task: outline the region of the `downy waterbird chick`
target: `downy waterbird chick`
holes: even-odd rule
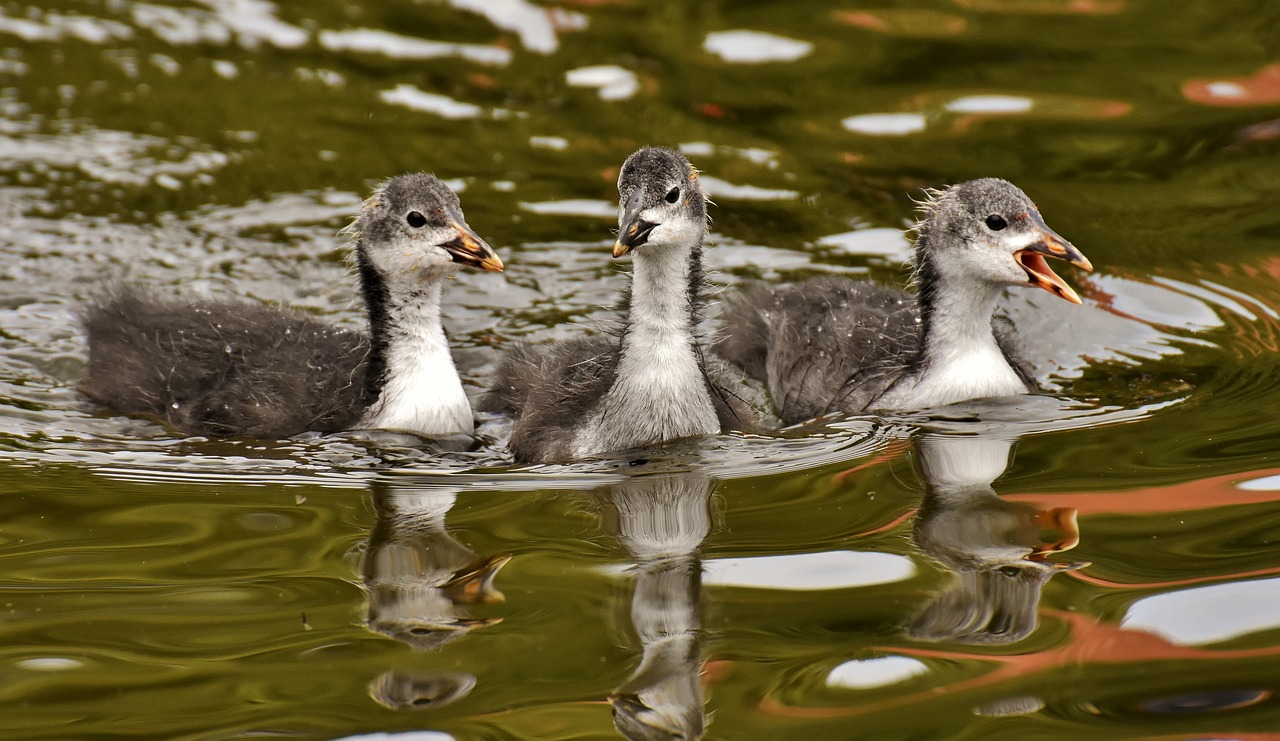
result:
[[[704,352],[698,332],[703,288],[702,244],[707,232],[706,202],[695,172],[683,155],[665,148],[647,147],[632,154],[623,165],[617,182],[620,199],[619,234],[612,251],[615,258],[633,253],[632,283],[622,302],[620,335],[583,338],[546,346],[517,346],[507,353],[499,367],[494,387],[481,401],[481,409],[517,416],[509,446],[517,463],[564,461],[749,425],[750,409],[735,391],[734,371]]]
[[[88,343],[88,370],[82,386],[87,395],[122,414],[156,416],[185,433],[219,437],[283,438],[306,431],[331,432],[355,428],[396,429],[429,436],[473,433],[472,411],[454,365],[442,324],[440,302],[445,281],[463,265],[501,272],[504,266],[494,251],[467,226],[456,195],[431,174],[405,174],[384,182],[364,204],[352,227],[354,258],[369,324],[369,333],[347,331],[278,307],[230,301],[181,302],[149,296],[134,288],[117,288],[84,307],[81,317]]]
[[[915,229],[914,266],[915,295],[875,283],[831,277],[817,278],[784,287],[753,282],[727,299],[716,351],[766,383],[780,417],[790,425],[828,412],[899,411],[929,408],[967,400],[1031,393],[1038,388],[1029,370],[1017,360],[1008,340],[994,332],[992,322],[996,304],[1006,286],[1028,285],[1042,288],[1074,304],[1081,299],[1045,262],[1052,256],[1091,271],[1092,265],[1078,250],[1047,226],[1033,203],[1019,188],[1002,179],[979,179],[931,192]]]

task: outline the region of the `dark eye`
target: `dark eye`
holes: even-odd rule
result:
[[[427,222],[427,220],[424,215],[416,211],[412,211],[406,215],[406,221],[411,227],[418,228],[425,226]]]
[[[986,226],[993,231],[999,231],[1003,229],[1007,226],[1006,220],[1001,216],[997,214],[991,214],[985,220]]]
[[[678,187],[674,187],[665,195],[665,200],[670,203],[674,203],[678,200],[680,196],[680,192]]]

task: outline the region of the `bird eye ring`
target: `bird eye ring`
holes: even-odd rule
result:
[[[678,200],[680,196],[680,192],[678,187],[674,187],[666,194],[665,199],[668,203],[674,203]]]
[[[411,211],[406,216],[406,221],[411,227],[418,228],[425,226],[427,222],[427,220],[424,215],[417,211]]]
[[[997,214],[993,214],[986,217],[985,222],[986,226],[993,231],[999,231],[1003,229],[1007,226],[1006,220],[1001,216]]]

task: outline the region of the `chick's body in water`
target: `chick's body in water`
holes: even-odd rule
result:
[[[743,401],[736,372],[707,352],[698,336],[703,289],[702,247],[706,232],[705,198],[692,168],[682,155],[670,150],[649,147],[639,150],[626,160],[619,177],[620,231],[613,255],[634,254],[632,282],[620,309],[621,329],[617,337],[581,338],[548,346],[518,346],[506,354],[494,385],[481,404],[484,410],[516,416],[510,446],[516,460],[524,463],[569,460],[691,436],[717,433],[750,425],[751,410]]]
[[[1038,387],[1010,340],[992,326],[996,303],[1008,285],[1038,286],[1074,303],[1081,303],[1077,295],[1045,262],[1044,256],[1058,257],[1089,270],[1092,266],[1080,252],[1046,226],[1035,207],[1022,191],[1004,180],[986,179],[963,183],[935,193],[925,205],[914,252],[916,295],[870,282],[827,277],[791,285],[749,284],[728,299],[715,350],[766,384],[780,417],[787,423],[800,422],[828,412],[899,411],[928,408],[969,400],[1035,392]]]
[[[499,272],[503,266],[495,253],[465,223],[457,197],[432,175],[411,173],[387,180],[366,202],[354,225],[356,262],[369,325],[368,334],[343,330],[289,310],[244,302],[210,300],[191,303],[149,296],[133,286],[108,291],[86,306],[81,314],[90,353],[83,388],[87,395],[119,413],[156,416],[185,433],[221,437],[283,438],[306,431],[330,432],[355,428],[397,429],[425,435],[472,434],[472,411],[454,366],[439,314],[444,281],[465,264]]]

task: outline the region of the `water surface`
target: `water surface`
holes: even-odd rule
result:
[[[474,0],[351,2],[10,0],[0,4],[0,554],[0,729],[11,738],[155,737],[442,738],[1261,738],[1280,729],[1280,485],[1277,346],[1280,341],[1280,8],[1241,0],[1173,7],[1155,0],[926,0],[905,4]],[[645,456],[519,470],[492,438],[464,455],[409,440],[358,434],[265,441],[186,439],[150,421],[114,417],[76,392],[85,357],[74,311],[103,284],[129,279],[167,293],[288,303],[349,327],[361,326],[340,229],[375,182],[404,170],[432,170],[460,192],[469,220],[509,264],[503,276],[462,273],[449,289],[448,325],[469,390],[481,391],[504,344],[569,336],[606,327],[625,267],[610,261],[617,167],[645,143],[680,147],[715,201],[709,258],[717,285],[833,274],[904,283],[905,238],[920,189],[980,176],[1009,177],[1034,197],[1049,223],[1092,259],[1096,273],[1062,272],[1086,300],[1077,308],[1040,291],[1012,290],[1002,311],[1023,336],[1049,395],[892,418],[833,419],[781,432],[682,442]]]

